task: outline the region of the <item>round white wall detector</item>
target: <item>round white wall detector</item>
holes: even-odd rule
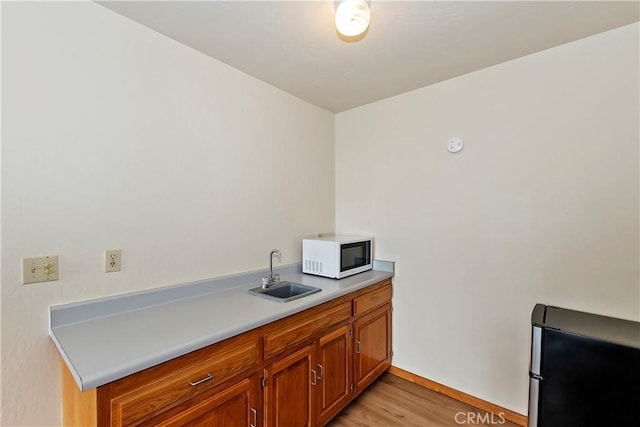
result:
[[[447,145],[447,149],[452,153],[456,153],[462,150],[464,144],[462,139],[458,137],[453,137],[455,138],[450,139]]]

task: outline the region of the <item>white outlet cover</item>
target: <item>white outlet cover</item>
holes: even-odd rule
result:
[[[115,249],[113,250],[105,250],[105,273],[112,272],[116,272],[121,271],[122,260],[121,257],[121,249]]]
[[[450,139],[447,145],[447,147],[448,151],[452,153],[456,153],[462,150],[464,144],[462,139],[458,137],[455,137]]]

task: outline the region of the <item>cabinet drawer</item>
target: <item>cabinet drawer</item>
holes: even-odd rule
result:
[[[391,285],[389,284],[382,288],[365,294],[353,299],[353,309],[354,315],[358,315],[378,306],[382,305],[391,301],[392,293]]]
[[[255,338],[251,340],[234,340],[192,353],[161,365],[159,369],[153,368],[122,380],[118,387],[125,393],[117,394],[111,400],[111,426],[135,426],[197,395],[218,385],[258,364],[258,342]],[[145,375],[140,379],[135,377]]]
[[[310,315],[303,313],[296,315],[289,319],[277,330],[265,333],[264,338],[264,355],[265,359],[277,354],[280,352],[309,340],[317,333],[333,325],[337,324],[350,318],[351,314],[351,309],[349,300],[318,313]]]

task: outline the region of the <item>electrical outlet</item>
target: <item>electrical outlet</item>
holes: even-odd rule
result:
[[[116,272],[121,271],[121,249],[117,249],[113,250],[105,250],[105,273],[112,272]]]
[[[23,284],[27,284],[52,281],[58,280],[59,269],[58,268],[58,256],[45,256],[47,257],[25,258],[22,260],[23,266]]]

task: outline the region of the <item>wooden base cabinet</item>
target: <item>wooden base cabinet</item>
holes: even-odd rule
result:
[[[265,426],[311,427],[313,423],[313,392],[312,388],[316,383],[317,375],[313,369],[314,365],[314,345],[309,345],[266,368],[264,372],[265,384],[264,394]]]
[[[220,342],[86,392],[81,393],[63,362],[63,424],[67,426],[99,427],[188,426],[305,427],[323,426],[391,365],[391,280],[387,279],[371,286]]]
[[[323,425],[339,412],[348,402],[351,398],[352,370],[352,329],[350,325],[345,325],[319,338],[317,353],[318,359],[316,364],[318,369],[316,390],[317,404],[318,424]]]
[[[391,358],[391,311],[389,303],[372,312],[357,319],[354,323],[355,344],[354,359],[354,377],[356,392],[359,392],[370,384],[383,372],[390,366]]]
[[[351,397],[351,326],[346,324],[323,336],[312,344],[277,362],[265,369],[264,373],[265,383],[264,395],[265,403],[265,426],[308,427],[326,423],[344,407]]]

